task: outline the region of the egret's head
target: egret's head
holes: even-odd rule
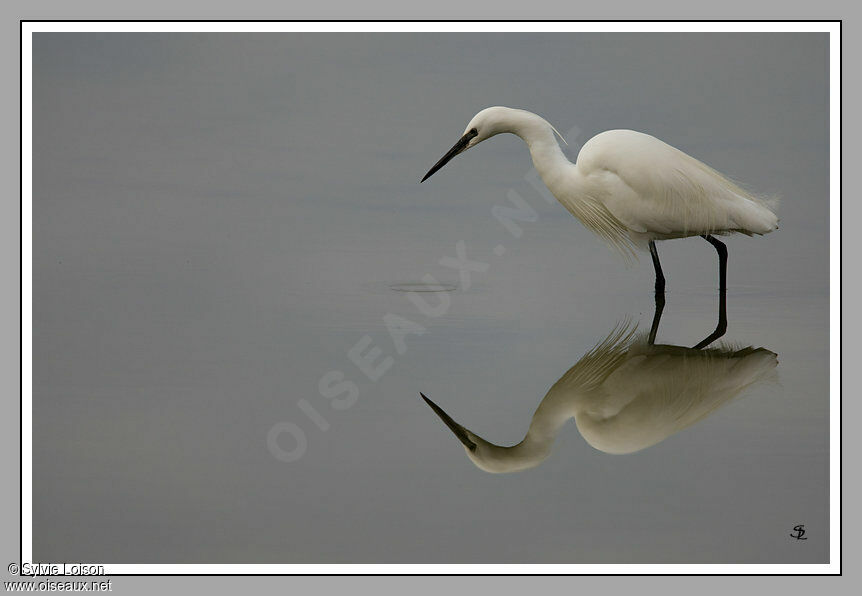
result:
[[[504,107],[496,106],[487,108],[476,114],[467,126],[463,134],[456,144],[430,169],[420,182],[423,182],[439,170],[457,155],[487,139],[503,132],[509,132],[511,127],[513,113],[523,111]]]
[[[441,408],[421,392],[420,395],[424,400],[441,419],[463,445],[467,455],[476,467],[490,473],[507,473],[523,470],[536,466],[547,457],[550,451],[549,445],[528,444],[524,442],[512,447],[503,447],[489,442],[457,423]]]
[[[499,106],[494,106],[482,110],[476,114],[467,126],[465,133],[474,130],[478,133],[470,142],[467,148],[471,147],[491,137],[504,132],[511,132],[513,124],[517,115],[521,114],[525,115],[529,113],[522,110]]]

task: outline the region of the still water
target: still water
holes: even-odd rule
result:
[[[825,35],[280,35],[39,35],[34,36],[34,396],[34,557],[37,561],[286,563],[301,562],[826,562],[828,558],[828,121]],[[728,237],[727,333],[706,351],[691,349],[715,329],[719,313],[716,251],[699,237],[658,244],[669,289],[654,345],[647,341],[655,310],[649,256],[629,267],[534,185],[528,151],[516,137],[498,137],[457,159],[421,187],[418,179],[457,138],[475,111],[494,103],[535,110],[567,135],[570,160],[589,137],[609,128],[634,128],[657,136],[761,191],[781,194],[780,230],[763,238]],[[516,192],[535,212],[514,222],[498,217]],[[419,395],[421,391],[450,419],[450,429]],[[803,523],[807,541],[789,537]]]

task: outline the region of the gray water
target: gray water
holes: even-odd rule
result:
[[[36,34],[33,43],[33,293],[33,553],[36,561],[191,562],[663,562],[828,562],[828,41],[825,34],[548,34],[364,34],[152,35]],[[475,111],[490,105],[521,107],[540,113],[568,136],[570,160],[589,137],[608,128],[631,128],[653,134],[759,191],[782,195],[780,230],[764,238],[730,237],[727,345],[761,347],[778,354],[775,372],[698,422],[637,453],[611,456],[590,446],[572,422],[563,428],[548,459],[534,468],[513,474],[489,474],[472,465],[456,438],[418,396],[421,390],[470,430],[501,446],[520,442],[541,399],[562,374],[622,322],[647,332],[653,316],[652,268],[647,254],[629,268],[558,204],[547,202],[530,183],[530,154],[516,136],[499,136],[461,156],[422,185],[417,180],[458,138]],[[691,347],[715,329],[718,305],[716,251],[699,237],[659,244],[669,290],[657,342]],[[535,209],[534,221],[517,221],[518,238],[491,211],[509,203],[513,190]],[[468,259],[487,265],[464,279],[442,261],[463,241]],[[455,291],[417,294],[393,290],[392,285],[421,283],[426,273]],[[383,370],[374,381],[350,359],[351,347]],[[397,347],[384,320],[409,332]],[[789,537],[803,523],[807,541]]]

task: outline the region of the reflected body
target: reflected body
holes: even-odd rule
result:
[[[423,177],[423,182],[459,154],[487,139],[501,133],[514,133],[527,143],[536,169],[550,191],[566,209],[628,260],[635,256],[634,249],[650,250],[656,273],[656,291],[664,292],[665,282],[654,241],[701,235],[717,249],[720,262],[720,288],[726,288],[727,247],[714,236],[734,233],[765,234],[777,229],[778,220],[772,208],[776,200],[755,196],[705,164],[652,136],[629,130],[612,130],[598,134],[583,146],[574,165],[567,159],[554,136],[556,130],[541,117],[528,111],[503,107],[492,107],[481,111],[470,122],[461,138]]]
[[[649,337],[635,334],[635,328],[629,325],[620,325],[574,365],[552,386],[535,412],[525,438],[517,445],[506,447],[491,443],[454,421],[445,411],[423,394],[423,398],[462,443],[469,458],[479,469],[494,473],[514,472],[534,467],[547,458],[557,435],[568,420],[573,418],[581,435],[592,447],[610,454],[629,454],[645,449],[702,420],[754,384],[768,378],[777,365],[777,355],[768,349],[748,347],[737,349],[722,346],[708,349],[652,344],[660,312],[658,311]]]

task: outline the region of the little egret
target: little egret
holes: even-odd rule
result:
[[[769,377],[777,364],[777,355],[762,347],[700,349],[669,345],[653,345],[643,336],[636,336],[631,325],[622,323],[605,339],[588,352],[551,387],[535,412],[525,438],[518,444],[508,447],[493,444],[454,421],[446,412],[423,394],[419,394],[462,443],[469,458],[478,468],[491,473],[508,473],[535,467],[547,458],[557,435],[566,422],[573,418],[582,437],[595,449],[612,454],[629,454],[647,448],[704,419],[752,385]]]
[[[628,260],[635,256],[634,248],[650,251],[656,275],[655,289],[659,294],[665,290],[665,280],[654,241],[699,235],[714,246],[719,255],[719,288],[726,289],[727,247],[714,236],[735,233],[763,235],[777,229],[778,220],[773,210],[775,199],[755,196],[721,174],[696,159],[650,135],[629,130],[611,130],[596,135],[583,146],[574,165],[566,158],[554,136],[559,134],[546,120],[528,111],[503,107],[490,107],[481,111],[471,120],[461,138],[422,178],[422,183],[459,154],[487,139],[501,133],[514,133],[527,143],[535,167],[548,189],[566,209]]]

